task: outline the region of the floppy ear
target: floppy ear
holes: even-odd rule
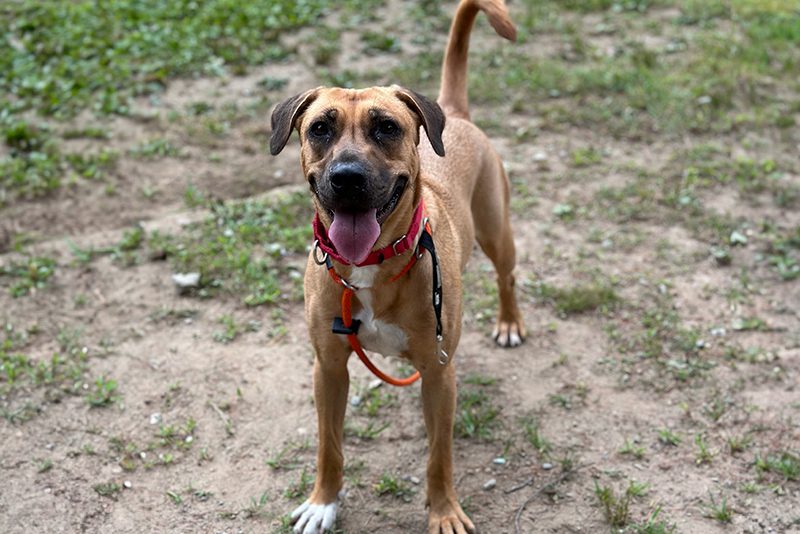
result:
[[[442,157],[445,156],[445,150],[442,138],[442,133],[445,126],[445,116],[439,105],[435,102],[411,90],[398,87],[396,91],[397,97],[402,101],[414,112],[418,115],[425,130],[428,138],[436,154]]]
[[[270,141],[270,151],[273,156],[279,154],[285,146],[296,124],[297,120],[318,95],[319,88],[316,88],[294,96],[278,104],[273,111],[271,118],[271,125],[272,131]]]

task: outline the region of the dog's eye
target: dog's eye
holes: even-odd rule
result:
[[[377,130],[379,134],[384,135],[392,135],[396,134],[399,130],[397,123],[392,120],[384,119],[379,122],[377,126]]]
[[[324,137],[330,135],[330,128],[327,122],[321,121],[317,121],[311,125],[309,130],[310,134],[316,137]]]

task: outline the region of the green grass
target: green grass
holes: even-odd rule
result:
[[[264,0],[242,4],[228,0],[213,0],[202,3],[160,0],[125,0],[101,5],[85,0],[73,2],[8,3],[3,6],[0,26],[0,94],[8,95],[0,104],[0,109],[14,112],[32,108],[44,114],[68,118],[84,108],[103,113],[129,113],[132,97],[161,91],[170,78],[199,74],[216,75],[228,72],[241,73],[248,66],[285,57],[287,53],[278,42],[279,34],[315,21],[325,6],[325,2],[306,0],[297,2]]]
[[[13,261],[6,265],[0,264],[0,283],[5,283],[6,280],[10,280],[9,291],[12,297],[16,298],[24,296],[46,287],[56,270],[56,262],[52,258],[44,257],[29,257],[22,261]]]
[[[276,303],[281,300],[296,300],[302,294],[298,285],[300,278],[286,267],[281,258],[287,253],[304,253],[311,240],[311,207],[306,194],[297,193],[270,200],[251,199],[227,203],[215,202],[209,206],[211,213],[207,219],[184,228],[182,233],[174,235],[154,234],[149,238],[149,246],[156,255],[169,257],[176,272],[199,272],[201,276],[198,296],[209,296],[221,291],[240,296],[248,306]]]
[[[535,100],[556,99],[555,105],[547,104],[545,113],[560,113],[560,121],[576,126],[599,125],[616,137],[636,139],[651,137],[655,134],[714,133],[731,131],[746,123],[780,123],[790,104],[785,98],[772,98],[771,92],[761,90],[764,78],[769,77],[788,87],[795,85],[800,56],[795,45],[800,37],[795,6],[788,2],[774,3],[768,9],[761,3],[740,1],[709,8],[705,2],[613,2],[609,0],[555,2],[527,2],[520,23],[523,40],[528,32],[573,35],[572,54],[565,57],[534,55],[501,43],[479,56],[480,68],[471,70],[471,85],[476,101],[496,103],[514,101],[530,107]],[[703,25],[689,38],[667,26],[663,31],[684,45],[670,49],[648,46],[627,34],[631,28],[641,28],[647,8],[658,3],[683,7],[683,13],[674,21],[685,25],[713,19],[728,24],[723,31],[712,25]],[[583,12],[606,10],[631,12],[625,15],[616,14],[603,21],[607,31],[625,37],[612,55],[595,52],[582,41],[573,17],[566,17],[559,9],[571,9]]]
[[[48,356],[34,358],[25,353],[27,334],[18,332],[12,327],[6,325],[5,338],[0,345],[0,393],[6,396],[2,408],[2,415],[11,422],[25,422],[40,413],[43,405],[52,402],[58,402],[66,396],[77,396],[83,393],[84,377],[88,369],[89,350],[81,341],[79,331],[63,329],[54,340],[57,348]]]
[[[397,499],[400,499],[409,503],[413,494],[413,490],[408,484],[394,476],[388,473],[384,473],[379,480],[373,487],[375,494],[379,496],[390,496]]]
[[[454,432],[457,437],[489,440],[494,437],[494,431],[499,423],[497,419],[499,412],[488,393],[484,390],[484,386],[476,386],[460,386],[458,393],[458,401]]]
[[[781,476],[785,481],[796,481],[800,480],[800,456],[796,452],[786,451],[768,453],[766,456],[757,455],[754,462],[756,470],[761,473],[770,473]]]
[[[597,310],[604,312],[614,307],[620,300],[613,287],[600,283],[596,283],[565,288],[561,288],[541,282],[534,282],[533,287],[534,295],[542,301],[552,304],[559,315],[565,316],[585,313]]]
[[[714,498],[713,494],[709,493],[709,502],[703,504],[705,511],[705,515],[710,518],[712,518],[721,523],[731,523],[733,516],[733,511],[728,502],[727,497],[723,495],[719,501]]]
[[[104,407],[116,402],[120,399],[117,393],[118,385],[116,381],[112,379],[107,379],[102,376],[95,379],[94,386],[86,396],[86,400],[89,405],[94,408]]]

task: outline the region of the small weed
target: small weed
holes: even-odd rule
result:
[[[345,430],[345,435],[351,435],[363,440],[374,440],[376,437],[390,426],[389,422],[379,424],[374,421],[369,421],[366,425],[357,427],[349,425],[346,425]]]
[[[24,296],[46,287],[56,270],[56,264],[55,260],[45,257],[29,257],[23,262],[13,262],[8,265],[0,265],[0,281],[4,277],[11,278],[13,281],[9,289],[11,295],[15,298]]]
[[[305,497],[313,482],[313,476],[307,471],[306,467],[304,467],[297,481],[286,488],[283,494],[285,498],[296,500]]]
[[[626,439],[623,445],[619,450],[619,454],[624,455],[628,455],[632,456],[637,459],[642,459],[645,455],[645,448],[641,446],[635,444],[635,442],[630,440]]]
[[[243,510],[244,518],[257,518],[265,515],[266,511],[266,506],[269,502],[269,493],[265,491],[257,498],[251,496],[249,505]]]
[[[682,439],[678,434],[673,432],[667,428],[663,428],[658,430],[659,440],[662,444],[673,446],[677,446],[681,443]]]
[[[457,437],[470,438],[491,439],[499,412],[485,391],[467,388],[460,388],[458,394],[458,406],[456,416],[454,433]]]
[[[117,394],[117,382],[112,379],[107,379],[102,376],[96,379],[94,383],[94,388],[86,395],[86,400],[92,408],[104,407],[120,400]]]
[[[51,459],[45,459],[37,461],[37,473],[44,473],[49,471],[53,469],[54,464]]]
[[[715,501],[713,494],[709,493],[709,503],[704,503],[705,513],[706,517],[712,518],[722,523],[729,523],[732,521],[733,511],[728,504],[727,497],[722,495],[720,502]]]
[[[538,420],[531,418],[526,418],[522,424],[526,439],[539,453],[539,454],[546,455],[552,450],[552,444],[545,438],[541,434],[540,424],[539,424]]]
[[[362,400],[360,407],[369,417],[376,417],[381,409],[385,407],[391,406],[396,402],[397,398],[395,394],[386,392],[379,388],[374,388],[367,391]]]
[[[183,503],[183,499],[179,493],[175,491],[171,490],[166,491],[166,495],[174,505],[179,506]]]
[[[94,484],[93,488],[96,493],[101,496],[110,498],[115,499],[122,489],[121,485],[114,482],[109,482],[105,483]]]
[[[675,532],[676,526],[670,524],[663,520],[658,520],[658,517],[661,511],[661,507],[658,505],[643,523],[631,524],[629,527],[634,534],[671,534]]]
[[[758,472],[765,473],[773,473],[781,476],[785,481],[795,481],[800,480],[800,456],[794,453],[786,451],[775,453],[770,453],[765,458],[757,454],[754,463],[755,467]]]
[[[716,453],[711,450],[703,434],[695,434],[695,445],[697,446],[697,450],[695,460],[698,465],[711,463]]]
[[[620,497],[616,495],[613,489],[609,486],[600,487],[596,480],[594,492],[603,509],[607,522],[613,527],[623,527],[628,523],[629,515],[629,507],[632,496],[625,491]]]
[[[729,450],[732,455],[742,452],[750,446],[752,442],[752,437],[748,435],[744,435],[742,436],[731,436],[727,439],[727,443]]]
[[[398,478],[387,473],[385,473],[378,482],[373,487],[375,493],[379,496],[383,496],[388,495],[406,502],[410,502],[413,491],[410,486]]]
[[[293,442],[288,443],[286,446],[266,460],[266,464],[274,470],[287,469],[295,469],[299,464],[298,456],[301,452],[307,450],[311,444],[307,441],[301,443]]]

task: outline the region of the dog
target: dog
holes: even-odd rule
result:
[[[274,156],[282,151],[295,128],[299,132],[301,164],[316,211],[314,225],[316,240],[308,260],[304,283],[306,321],[315,354],[313,385],[319,432],[316,481],[309,498],[291,514],[295,533],[316,534],[334,527],[338,496],[343,486],[343,426],[349,388],[348,359],[354,350],[361,356],[362,349],[407,360],[418,372],[408,380],[383,378],[403,386],[419,376],[429,448],[427,479],[428,533],[476,533],[475,525],[460,507],[453,482],[452,437],[456,399],[454,356],[460,338],[462,317],[462,274],[476,240],[496,269],[499,294],[499,310],[493,337],[502,347],[515,347],[524,341],[525,331],[515,296],[515,249],[509,217],[509,184],[500,158],[486,137],[470,120],[466,87],[469,38],[477,14],[484,11],[497,34],[513,42],[517,34],[503,0],[464,0],[459,4],[450,30],[438,100],[434,102],[415,92],[398,86],[361,89],[315,88],[280,102],[272,112],[270,150]]]

